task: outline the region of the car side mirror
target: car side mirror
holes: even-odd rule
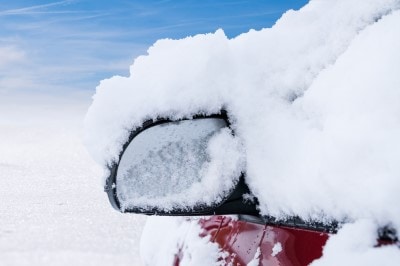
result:
[[[245,162],[242,146],[231,130],[225,114],[174,121],[167,120],[149,121],[144,123],[143,127],[132,132],[120,155],[118,162],[111,166],[105,189],[114,208],[124,212],[164,215],[196,215],[219,214],[257,214],[255,202],[245,201],[242,196],[250,192],[244,181],[243,174]]]

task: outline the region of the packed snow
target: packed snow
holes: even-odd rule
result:
[[[177,120],[200,114],[216,114],[222,109],[227,110],[232,127],[244,148],[246,181],[252,192],[258,199],[261,214],[283,218],[294,215],[321,221],[339,220],[350,224],[329,240],[322,259],[315,265],[341,265],[339,256],[346,256],[358,263],[361,256],[367,255],[371,261],[388,261],[387,254],[395,252],[395,248],[373,248],[373,242],[366,243],[363,238],[348,238],[349,226],[372,237],[380,226],[389,225],[400,231],[400,140],[400,19],[400,0],[314,0],[299,10],[286,12],[272,28],[249,32],[228,40],[223,31],[176,40],[167,39],[158,41],[148,50],[148,55],[138,57],[131,67],[129,77],[116,76],[102,81],[98,87],[85,121],[86,144],[92,156],[104,169],[104,176],[108,175],[106,166],[116,162],[130,131],[141,126],[144,121],[161,117]],[[400,264],[400,259],[398,255],[390,257],[390,264]],[[339,247],[344,243],[356,252],[346,252]]]
[[[255,254],[253,259],[248,263],[247,262],[247,266],[259,266],[260,262],[261,251],[260,247],[258,247]]]
[[[201,205],[214,206],[220,203],[229,192],[233,190],[238,181],[244,165],[244,158],[243,153],[238,142],[226,126],[226,122],[222,119],[209,119],[186,120],[176,123],[167,123],[152,127],[136,136],[124,152],[118,167],[117,178],[117,193],[122,210],[136,208],[153,209],[163,205],[163,210],[171,211],[175,208],[188,209]]]
[[[354,223],[344,225],[339,234],[331,236],[324,249],[322,258],[313,262],[310,266],[325,266],[348,265],[377,266],[375,265],[386,266],[392,266],[399,265],[400,259],[400,253],[398,245],[389,245],[376,248],[377,242],[376,243],[377,235],[375,230],[376,226],[371,220],[361,219]]]
[[[0,212],[0,264],[12,266],[61,265],[103,266],[114,265],[142,265],[139,253],[140,235],[145,222],[145,217],[134,215],[123,215],[112,210],[100,185],[101,170],[90,157],[82,144],[82,124],[85,113],[90,102],[90,94],[76,96],[62,95],[53,97],[40,95],[17,95],[10,93],[0,95],[0,193],[1,197]]]
[[[220,259],[224,257],[224,252],[217,244],[210,241],[210,235],[202,238],[198,237],[202,233],[202,229],[198,223],[198,219],[189,219],[178,217],[151,217],[147,222],[143,231],[143,236],[141,242],[141,254],[145,261],[145,264],[155,266],[174,265],[174,259],[179,258],[179,266],[208,265],[223,266],[224,262]],[[165,236],[160,239],[160,235]],[[155,250],[158,252],[155,254]]]
[[[282,251],[282,246],[280,242],[279,242],[275,244],[272,249],[272,253],[271,256],[275,257],[277,255]]]

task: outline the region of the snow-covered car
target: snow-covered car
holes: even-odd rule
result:
[[[113,207],[122,212],[130,212],[151,215],[184,216],[208,216],[197,221],[202,230],[199,236],[218,244],[221,249],[217,260],[223,265],[308,265],[314,260],[321,257],[323,248],[330,234],[335,233],[338,225],[335,221],[322,223],[318,221],[304,221],[298,217],[288,217],[282,220],[260,214],[257,207],[258,202],[245,182],[246,174],[236,170],[241,163],[241,157],[231,129],[228,117],[225,112],[208,116],[197,116],[192,119],[173,121],[166,119],[145,122],[143,126],[133,131],[125,144],[118,161],[110,167],[110,174],[106,182],[105,190]],[[397,240],[395,232],[387,228],[379,233],[378,245],[395,244]],[[173,265],[177,265],[187,256],[183,250],[185,243],[181,243],[182,247],[177,248]]]
[[[191,219],[175,217],[152,217],[147,220],[141,243],[142,257],[146,265],[194,265],[279,263],[293,265],[345,265],[400,265],[400,252],[397,244],[377,247],[384,237],[396,243],[395,230],[400,231],[400,119],[400,0],[313,0],[298,11],[289,10],[270,28],[249,31],[230,40],[221,29],[212,34],[202,34],[178,40],[159,40],[148,50],[148,54],[136,58],[127,77],[116,76],[100,82],[85,121],[86,144],[93,158],[104,167],[106,187],[112,204],[121,211],[172,216],[197,215]],[[195,219],[198,215],[231,215]]]

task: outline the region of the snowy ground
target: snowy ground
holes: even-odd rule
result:
[[[87,153],[81,141],[82,120],[90,103],[90,94],[71,97],[10,96],[0,95],[0,265],[141,265],[139,254],[139,241],[145,218],[141,216],[119,214],[110,207],[105,194],[101,189],[101,171]]]

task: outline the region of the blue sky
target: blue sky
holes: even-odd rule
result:
[[[159,38],[180,38],[201,33],[213,32],[221,27],[230,38],[251,29],[259,29],[272,26],[277,19],[288,9],[297,9],[306,4],[306,0],[269,1],[265,0],[225,0],[221,1],[211,0],[187,0],[171,1],[166,0],[152,1],[117,0],[109,1],[83,0],[50,1],[14,0],[0,3],[0,93],[8,93],[18,91],[53,93],[82,90],[93,90],[100,80],[115,75],[128,75],[129,66],[138,55],[144,54],[149,46]]]

